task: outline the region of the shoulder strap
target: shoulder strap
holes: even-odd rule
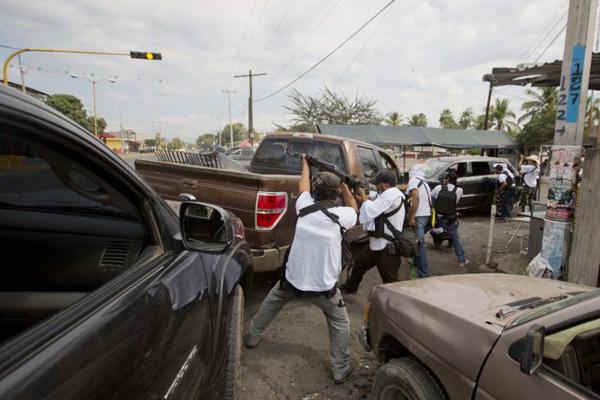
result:
[[[457,193],[456,192],[458,188],[458,186],[456,185],[454,185],[453,193]]]
[[[432,208],[431,197],[430,190],[426,184],[425,189],[427,193],[428,201],[430,208],[431,210]],[[420,182],[418,186],[419,188],[424,182],[425,181],[420,178],[417,178]]]
[[[305,216],[309,214],[329,208],[335,207],[336,205],[335,201],[329,200],[323,200],[325,201],[320,201],[316,202],[313,204],[308,206],[301,209],[298,214],[298,218]]]

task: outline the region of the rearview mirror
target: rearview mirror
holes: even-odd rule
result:
[[[180,226],[183,243],[186,249],[214,253],[221,253],[225,251],[233,241],[233,235],[232,230],[229,226],[226,212],[220,208],[197,202],[183,202],[180,207]]]
[[[537,325],[533,325],[528,331],[523,343],[520,360],[520,368],[522,372],[528,375],[534,374],[542,364],[543,357],[544,343],[545,330],[544,326]]]

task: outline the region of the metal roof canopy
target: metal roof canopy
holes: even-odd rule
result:
[[[514,148],[518,147],[517,143],[503,131],[493,130],[478,130],[448,129],[412,126],[397,127],[373,125],[335,125],[321,124],[317,126],[320,133],[329,135],[338,136],[359,140],[380,146],[387,145],[435,146],[439,147],[459,149],[474,148],[485,149]]]
[[[500,67],[493,68],[491,74],[484,74],[483,81],[490,82],[492,87],[509,85],[524,86],[529,84],[535,87],[556,87],[560,86],[562,64],[562,60],[556,60],[552,62],[540,65],[517,67],[512,68]],[[600,90],[600,53],[593,53],[590,72],[589,90]]]

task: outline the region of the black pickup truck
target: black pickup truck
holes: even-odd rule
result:
[[[171,209],[137,173],[91,134],[62,115],[30,97],[3,86],[0,90],[0,238],[2,274],[0,281],[0,399],[237,399],[240,381],[239,368],[243,311],[243,292],[240,285],[252,260],[241,221],[234,215],[218,207],[196,202],[183,202],[179,219]]]

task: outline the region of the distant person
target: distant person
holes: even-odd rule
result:
[[[429,186],[425,179],[424,173],[419,165],[414,165],[409,172],[409,182],[406,190],[406,194],[409,198],[410,206],[408,218],[408,225],[415,228],[419,243],[419,248],[417,256],[415,258],[415,264],[417,268],[417,273],[419,278],[427,277],[429,274],[429,270],[425,247],[425,232],[431,221],[431,191]]]
[[[495,192],[496,196],[499,197],[500,211],[500,219],[506,220],[512,217],[512,213],[515,183],[514,176],[508,169],[507,167],[500,164],[495,166],[495,173],[497,176],[497,188]]]
[[[389,228],[388,223],[398,231],[402,232],[405,216],[404,201],[404,195],[396,186],[396,176],[388,171],[381,171],[375,178],[374,182],[377,188],[377,196],[373,201],[368,198],[363,188],[359,188],[355,199],[360,203],[359,219],[369,236],[369,256],[363,255],[357,259],[349,277],[342,287],[344,293],[352,294],[357,292],[360,283],[365,273],[376,264],[383,283],[397,282],[401,260],[400,255],[392,248],[393,244],[394,233]]]
[[[525,212],[525,207],[529,206],[529,212],[533,214],[533,198],[537,188],[540,171],[538,159],[536,155],[531,155],[526,158],[520,168],[520,172],[523,178],[523,182],[519,205],[522,212]]]
[[[457,204],[463,196],[463,189],[457,186],[457,176],[455,172],[449,172],[442,184],[435,187],[431,193],[432,202],[436,211],[436,217],[440,228],[443,228],[450,238],[450,241],[454,249],[460,268],[466,268],[469,262],[465,255],[464,247],[458,231]]]

